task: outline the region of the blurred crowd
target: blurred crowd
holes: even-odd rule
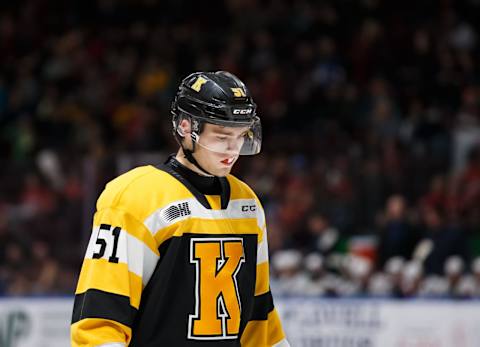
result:
[[[89,234],[95,200],[106,182],[119,174],[119,158],[138,153],[166,153],[176,150],[171,131],[170,103],[180,80],[194,70],[227,70],[243,78],[257,102],[264,129],[263,152],[258,156],[241,158],[234,171],[257,191],[267,213],[272,271],[272,289],[283,294],[416,296],[427,295],[468,297],[479,296],[480,250],[480,77],[479,64],[480,0],[449,1],[385,2],[379,0],[291,1],[229,0],[206,6],[204,2],[144,0],[92,0],[86,1],[24,0],[0,3],[0,159],[3,168],[0,174],[0,295],[72,294]]]
[[[427,272],[419,259],[407,260],[400,256],[395,256],[389,259],[382,268],[375,267],[366,257],[349,254],[324,257],[315,251],[304,256],[297,250],[281,250],[275,254],[272,261],[274,276],[271,282],[271,287],[274,294],[286,296],[319,296],[332,298],[345,297],[405,298],[441,298],[468,299],[480,297],[480,257],[475,258],[471,264],[466,264],[460,256],[451,256],[446,259],[441,275]],[[471,271],[466,268],[471,265]]]

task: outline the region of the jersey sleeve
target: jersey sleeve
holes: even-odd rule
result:
[[[265,220],[265,216],[262,207],[258,212],[258,223],[262,233],[258,243],[257,254],[257,265],[254,304],[254,308],[252,316],[250,320],[247,324],[241,338],[241,347],[265,347],[269,346],[284,347],[289,347],[289,343],[286,339],[279,316],[275,308],[269,284],[269,267],[268,244]]]
[[[92,232],[82,266],[76,290],[71,329],[71,346],[76,347],[91,347],[96,346],[121,347],[129,345],[132,335],[132,324],[140,304],[143,289],[148,282],[158,262],[159,256],[155,241],[149,231],[143,223],[127,212],[111,207],[97,211],[94,217]]]

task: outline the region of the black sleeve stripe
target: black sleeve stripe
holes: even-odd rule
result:
[[[130,327],[132,326],[137,310],[137,309],[131,306],[128,297],[95,289],[89,289],[84,293],[75,295],[75,298],[72,319],[72,324],[86,318],[98,318],[112,320]]]
[[[272,296],[270,291],[269,291],[261,295],[254,297],[254,306],[252,314],[250,320],[268,320],[268,314],[274,309],[274,305]]]

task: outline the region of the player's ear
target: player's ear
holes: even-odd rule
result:
[[[177,130],[180,136],[185,137],[185,136],[190,134],[191,132],[191,123],[189,119],[183,118],[180,122]]]

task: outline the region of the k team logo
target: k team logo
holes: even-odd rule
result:
[[[195,313],[189,315],[188,338],[194,340],[210,340],[237,339],[240,329],[241,309],[241,303],[237,281],[237,274],[245,261],[243,239],[239,238],[192,238],[190,242],[190,263],[195,265],[196,278],[195,293]]]
[[[208,82],[207,81],[204,77],[200,76],[199,76],[196,81],[192,84],[191,88],[197,92],[200,92],[201,89],[204,84]]]

